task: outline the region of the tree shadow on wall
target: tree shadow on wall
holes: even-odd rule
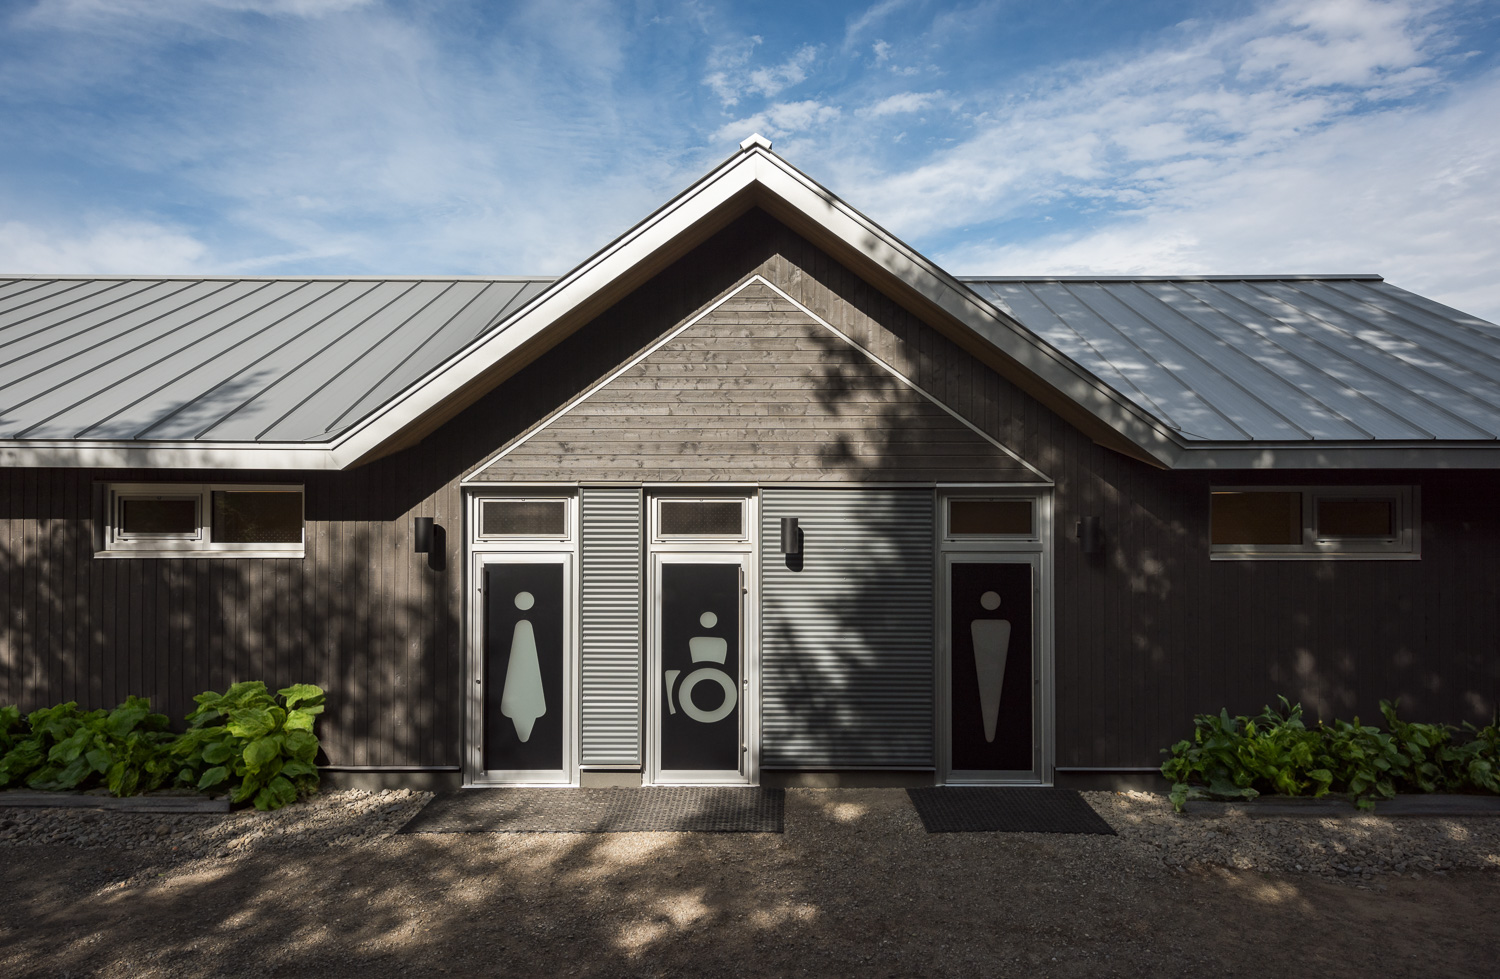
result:
[[[312,520],[320,505],[310,484],[305,558],[94,558],[88,474],[77,471],[30,471],[5,478],[38,482],[37,491],[11,495],[0,520],[22,531],[0,541],[0,592],[6,599],[0,622],[0,703],[15,703],[26,711],[73,699],[86,709],[114,706],[128,695],[144,696],[179,725],[195,694],[245,680],[263,680],[272,690],[298,682],[318,683],[329,695],[318,729],[328,761],[340,765],[448,765],[458,756],[458,719],[443,706],[457,700],[459,662],[452,565],[435,571],[427,557],[383,538],[388,522]]]
[[[827,289],[845,309],[811,307],[842,328],[861,315],[891,328],[875,351],[926,391],[958,410],[987,434],[1029,459],[1055,482],[1051,549],[1054,586],[1056,721],[1059,766],[1155,767],[1160,749],[1186,735],[1195,712],[1254,712],[1283,693],[1306,704],[1310,719],[1375,715],[1379,699],[1401,697],[1404,713],[1416,719],[1486,722],[1500,697],[1500,658],[1492,655],[1500,571],[1485,542],[1500,539],[1492,508],[1449,513],[1464,476],[1343,472],[1235,474],[1233,482],[1327,483],[1422,482],[1426,487],[1422,562],[1209,562],[1209,488],[1228,477],[1163,472],[1104,448],[800,238],[784,232],[778,247],[795,274]],[[829,335],[822,345],[822,405],[838,419],[870,418],[857,436],[835,427],[816,450],[819,466],[868,485],[897,480],[904,471],[942,469],[945,454],[935,448],[931,423],[899,396],[906,386],[888,375],[873,374],[864,355]],[[807,723],[826,711],[846,718],[878,740],[880,706],[861,702],[859,676],[878,664],[870,657],[888,633],[878,609],[886,593],[878,582],[852,598],[808,596],[851,643],[832,650],[821,626],[813,635],[792,634],[807,618],[766,623],[788,645],[818,650],[819,656],[788,659],[786,683],[804,691]],[[1073,529],[1084,516],[1099,516],[1104,532],[1103,554],[1083,555]],[[891,529],[855,510],[848,514],[850,536],[878,540]],[[1008,482],[971,473],[936,474],[937,482]]]

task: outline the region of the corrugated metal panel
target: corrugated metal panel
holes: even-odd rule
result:
[[[1394,287],[1375,276],[1112,276],[1040,278],[965,278],[963,282],[1190,441],[1229,442],[1492,440],[1500,436],[1500,327]]]
[[[194,439],[254,442],[318,442],[332,439],[421,378],[545,289],[551,279],[482,279],[136,278],[0,277],[0,439]]]
[[[931,767],[934,763],[934,633],[933,494],[931,490],[765,488],[762,495],[764,553],[762,591],[762,768]],[[775,548],[781,517],[797,517],[805,539],[802,570],[792,571]]]
[[[641,636],[642,503],[640,489],[586,487],[582,491],[581,763],[586,766],[635,766],[640,764]]]

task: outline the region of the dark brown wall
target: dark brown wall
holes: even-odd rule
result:
[[[803,240],[759,212],[751,212],[414,448],[345,474],[9,470],[0,475],[0,700],[30,709],[67,698],[106,707],[135,692],[180,717],[197,691],[242,679],[321,683],[332,692],[323,733],[331,762],[345,766],[457,765],[461,730],[462,513],[458,480],[679,324],[758,272],[1056,480],[1058,765],[1135,766],[1157,764],[1159,748],[1186,734],[1194,711],[1254,711],[1282,692],[1324,716],[1374,715],[1377,699],[1399,695],[1414,718],[1487,721],[1500,696],[1500,519],[1493,504],[1500,482],[1492,473],[1225,473],[1224,483],[1408,483],[1422,486],[1423,557],[1420,562],[1209,562],[1207,539],[1209,475],[1160,472],[1093,444],[1059,418]],[[307,487],[308,544],[306,560],[156,559],[94,560],[91,551],[93,482],[165,478],[193,481],[303,481]],[[411,549],[412,517],[432,515],[446,531],[446,564],[435,569]],[[1103,556],[1084,558],[1070,533],[1082,515],[1100,515],[1108,543]]]

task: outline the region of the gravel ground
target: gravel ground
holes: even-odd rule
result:
[[[1189,816],[1177,816],[1164,795],[1141,792],[1088,792],[1084,798],[1115,828],[1123,844],[1158,854],[1166,867],[1179,868],[1194,864],[1264,872],[1307,873],[1325,877],[1368,880],[1379,875],[1473,869],[1500,869],[1500,816],[1452,818],[1366,815],[1253,817],[1242,807],[1213,808],[1212,815],[1201,815],[1209,807],[1189,805]]]
[[[1223,976],[1282,974],[1493,977],[1500,918],[1474,909],[1500,906],[1498,818],[1174,816],[1164,797],[1142,793],[1086,793],[1087,799],[1121,835],[927,834],[901,790],[790,790],[784,834],[671,833],[391,835],[429,797],[420,793],[331,792],[273,814],[164,816],[72,810],[0,810],[0,905],[0,976],[11,977],[311,976],[356,979],[455,973],[608,976]]]
[[[262,849],[313,849],[354,846],[387,838],[425,806],[433,793],[407,790],[381,791],[348,790],[320,793],[303,802],[265,813],[250,808],[229,813],[138,813],[100,809],[62,808],[32,809],[0,808],[0,847],[55,845],[128,852],[144,848],[183,859],[222,857]]]
[[[1084,797],[1118,832],[1118,838],[1065,837],[1072,845],[1103,852],[1135,869],[1180,869],[1195,865],[1267,872],[1302,873],[1356,881],[1387,874],[1413,874],[1461,869],[1500,869],[1500,817],[1431,818],[1369,815],[1257,817],[1238,807],[1217,808],[1208,816],[1200,806],[1187,817],[1176,815],[1164,795],[1142,792],[1085,792]],[[258,850],[316,849],[365,845],[387,839],[433,798],[428,792],[346,790],[321,793],[302,803],[267,813],[244,809],[227,814],[148,814],[86,809],[0,809],[0,847],[50,845],[130,851],[144,848],[181,859],[221,857]],[[789,790],[789,801],[817,797],[817,790]]]

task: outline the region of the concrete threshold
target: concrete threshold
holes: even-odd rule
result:
[[[0,790],[0,808],[83,808],[150,813],[225,813],[231,811],[228,798],[211,798],[195,795],[146,795],[118,798],[108,795],[89,792],[53,792],[26,790]]]

